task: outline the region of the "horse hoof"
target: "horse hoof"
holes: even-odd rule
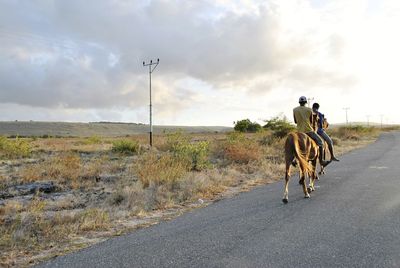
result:
[[[307,191],[309,194],[313,191],[311,187],[309,187],[308,186]]]
[[[308,193],[307,196],[306,194],[304,198],[308,198],[306,199],[310,198],[310,196]]]
[[[282,202],[285,204],[289,203],[288,202],[288,199],[284,198],[283,200],[282,198]]]

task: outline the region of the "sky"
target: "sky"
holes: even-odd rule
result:
[[[400,1],[392,0],[195,0],[0,0],[0,121],[58,121],[81,122],[108,121],[142,123],[149,123],[149,69],[142,64],[160,58],[160,63],[152,74],[153,125],[208,125],[233,126],[233,122],[245,118],[261,123],[276,116],[286,116],[292,121],[292,109],[298,105],[298,98],[303,95],[320,105],[320,110],[332,124],[346,122],[346,109],[348,122],[400,123],[398,101],[400,97],[400,36],[398,32],[400,24]]]

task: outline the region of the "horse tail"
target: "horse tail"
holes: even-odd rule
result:
[[[293,138],[294,152],[295,156],[299,162],[300,168],[302,172],[309,175],[310,177],[312,170],[312,169],[310,166],[310,165],[303,155],[301,151],[299,139],[299,133],[293,133]],[[309,138],[308,137],[305,133],[305,139]]]

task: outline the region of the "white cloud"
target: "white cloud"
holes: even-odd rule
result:
[[[359,105],[351,110],[355,118],[365,118],[365,113],[377,97],[382,102],[386,98],[375,93],[396,94],[393,90],[400,85],[397,75],[400,41],[396,34],[400,11],[397,1],[388,0],[381,2],[363,0],[351,1],[281,1],[219,0],[189,1],[167,0],[129,1],[118,0],[100,1],[1,1],[0,6],[0,96],[3,107],[12,104],[19,109],[21,119],[36,115],[33,110],[54,109],[54,118],[66,119],[63,110],[87,111],[84,117],[76,115],[76,120],[94,121],[103,118],[114,120],[103,111],[110,110],[116,121],[134,119],[143,122],[148,118],[148,74],[141,62],[160,57],[161,63],[153,75],[154,97],[154,110],[159,122],[190,124],[202,123],[231,125],[232,116],[255,117],[263,118],[283,112],[290,116],[292,107],[296,105],[298,96],[306,94],[315,97],[335,121],[342,121],[342,106],[351,104],[363,97],[369,105]],[[393,111],[386,110],[392,121],[400,121]],[[228,94],[230,102],[223,100]],[[3,114],[0,120],[9,118]],[[129,116],[122,115],[129,110]]]

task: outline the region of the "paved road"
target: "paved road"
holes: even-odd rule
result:
[[[220,201],[205,208],[193,211],[175,219],[122,237],[117,237],[73,254],[57,258],[42,265],[46,267],[400,267],[400,133],[388,133],[382,135],[377,142],[367,147],[342,156],[340,163],[333,163],[327,169],[328,173],[317,184],[318,188],[312,195],[311,199],[304,199],[297,177],[293,176],[289,190],[289,203],[285,206],[281,201],[283,190],[283,181],[257,188],[250,192],[241,194],[233,198]]]

